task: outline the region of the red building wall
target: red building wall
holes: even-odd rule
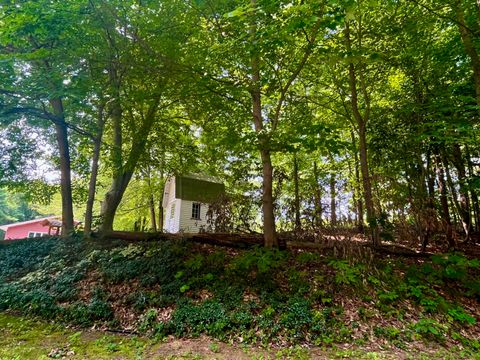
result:
[[[48,226],[44,226],[41,224],[44,219],[42,219],[37,222],[34,222],[26,224],[14,226],[9,227],[6,232],[5,236],[5,240],[17,239],[26,238],[28,237],[29,232],[39,232],[48,234]]]

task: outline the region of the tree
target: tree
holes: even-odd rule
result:
[[[68,89],[71,77],[79,71],[77,47],[78,34],[83,32],[81,28],[81,19],[85,9],[81,1],[64,4],[39,1],[5,5],[0,8],[2,32],[0,39],[0,47],[6,61],[2,62],[2,73],[5,81],[0,92],[2,98],[0,110],[4,116],[16,119],[39,119],[50,124],[54,128],[61,176],[60,181],[62,197],[62,218],[64,234],[68,234],[73,231],[73,219],[71,165],[68,128],[80,130],[74,123],[74,115],[67,112],[66,104],[74,97],[75,90]]]

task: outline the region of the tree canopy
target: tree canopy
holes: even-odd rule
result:
[[[406,232],[421,239],[424,250],[435,233],[445,234],[446,245],[453,247],[460,238],[470,242],[480,230],[478,132],[480,96],[480,9],[477,3],[464,0],[413,0],[402,2],[390,0],[313,0],[309,1],[259,0],[128,1],[81,0],[67,1],[3,1],[0,6],[0,135],[0,185],[49,201],[51,191],[61,193],[61,209],[65,232],[73,231],[74,217],[84,219],[87,235],[94,227],[108,233],[114,229],[162,229],[164,210],[160,204],[166,177],[195,172],[219,177],[226,184],[229,205],[218,209],[229,212],[229,230],[262,231],[267,247],[284,247],[276,233],[288,231],[319,231],[329,226],[354,227],[368,236],[375,246]],[[44,167],[50,173],[41,175],[36,169]]]

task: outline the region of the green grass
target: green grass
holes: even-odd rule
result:
[[[65,356],[71,359],[109,359],[113,357],[118,358],[122,357],[131,359],[141,358],[150,343],[150,339],[115,335],[107,335],[101,332],[75,331],[59,325],[50,324],[42,321],[0,313],[0,359],[38,359],[61,358]]]
[[[90,331],[67,328],[36,319],[32,319],[10,314],[0,313],[0,360],[47,359],[56,358],[79,359],[159,359],[182,360],[220,359],[271,360],[289,359],[296,360],[303,360],[320,358],[339,359],[395,359],[399,357],[409,359],[480,359],[480,355],[457,347],[447,348],[437,347],[436,349],[405,351],[393,348],[379,351],[375,351],[352,347],[348,349],[306,347],[297,345],[277,348],[230,345],[205,338],[180,342],[172,339],[158,342],[143,336],[114,335],[99,331]]]

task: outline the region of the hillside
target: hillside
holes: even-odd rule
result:
[[[479,304],[480,300],[480,262],[458,253],[439,255],[426,259],[383,256],[379,258],[360,254],[344,257],[336,253],[307,251],[298,249],[284,252],[256,248],[249,250],[235,250],[178,241],[170,242],[87,241],[76,238],[65,240],[51,238],[1,243],[0,248],[0,311],[21,316],[36,317],[77,328],[144,336],[160,339],[170,336],[180,339],[203,336],[237,345],[267,346],[281,349],[300,345],[310,349],[346,349],[376,352],[385,352],[403,357],[423,353],[442,358],[447,354],[465,358],[475,358],[480,350]]]

